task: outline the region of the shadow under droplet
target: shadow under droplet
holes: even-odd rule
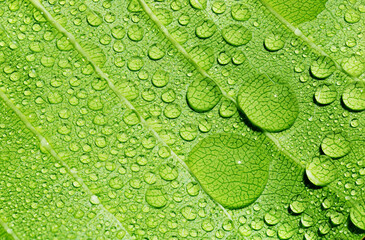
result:
[[[321,189],[322,187],[317,186],[312,183],[308,178],[305,171],[303,173],[303,182],[305,186],[306,187],[310,189],[316,190],[317,189]]]
[[[238,111],[239,114],[242,120],[251,130],[259,132],[263,132],[263,130],[252,124],[250,120],[248,118],[239,107],[237,107]]]

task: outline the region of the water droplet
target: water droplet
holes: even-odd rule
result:
[[[137,71],[141,69],[142,68],[144,64],[142,58],[138,57],[132,57],[132,58],[128,60],[127,65],[128,69],[132,71]]]
[[[264,218],[265,222],[269,225],[275,225],[280,222],[281,216],[281,212],[276,209],[273,208],[271,209],[265,214]]]
[[[328,58],[330,57],[320,56],[316,61],[312,62],[311,66],[310,67],[310,71],[313,76],[319,79],[324,79],[328,77],[333,74],[333,73],[336,69],[336,67],[332,59]]]
[[[129,38],[133,41],[140,41],[142,40],[144,35],[144,31],[143,28],[137,25],[132,25],[128,30],[127,34]]]
[[[278,227],[278,237],[281,239],[289,239],[296,233],[297,229],[294,225],[288,222],[287,222],[285,223],[284,223]]]
[[[318,87],[317,87],[316,91],[314,95],[316,102],[320,104],[325,105],[329,104],[335,101],[337,96],[337,92],[335,86],[332,84],[323,84]]]
[[[100,14],[95,12],[91,12],[87,14],[87,21],[91,26],[96,27],[102,24],[103,22],[102,18]]]
[[[332,182],[336,179],[338,174],[337,169],[335,165],[329,157],[322,155],[318,156],[320,157],[314,157],[311,162],[306,168],[306,174],[308,178],[314,185],[319,186],[325,186]]]
[[[167,26],[172,23],[173,18],[171,13],[168,9],[162,8],[155,8],[154,11],[154,13],[159,20],[163,25]]]
[[[214,230],[214,223],[210,220],[204,220],[201,225],[202,229],[207,232],[210,232]]]
[[[271,154],[266,152],[266,144],[262,142],[267,140],[262,136],[255,140],[235,134],[214,134],[202,140],[194,147],[190,153],[186,163],[198,180],[206,192],[215,200],[223,206],[230,209],[242,208],[254,202],[261,194],[266,184],[268,177],[268,169],[271,158]],[[237,164],[239,160],[244,164]],[[261,152],[260,156],[256,154],[257,152]]]
[[[219,109],[219,113],[221,117],[225,118],[229,118],[233,116],[237,111],[237,107],[236,107],[235,103],[230,100],[224,99],[226,100],[223,100]]]
[[[233,19],[239,21],[244,21],[248,20],[251,16],[251,14],[247,6],[246,6],[242,4],[236,4],[231,7],[231,14]]]
[[[304,213],[301,217],[301,223],[303,226],[307,228],[307,227],[311,227],[314,223],[314,219],[308,214]]]
[[[345,215],[339,212],[332,212],[331,214],[330,212],[330,217],[331,223],[335,226],[337,226],[343,223],[346,219]]]
[[[341,67],[349,74],[356,77],[360,76],[365,70],[365,61],[363,60],[361,56],[356,55],[352,55],[352,56],[348,58],[344,58],[341,63]]]
[[[156,186],[152,187],[149,187],[146,192],[145,197],[146,202],[151,206],[155,208],[160,208],[164,207],[167,203],[166,195],[163,190],[162,187]]]
[[[203,39],[211,37],[215,33],[217,28],[213,21],[209,20],[204,20],[199,23],[198,24],[195,30],[196,35],[200,38],[204,38]]]
[[[265,38],[264,43],[265,48],[269,51],[277,51],[283,48],[285,43],[281,35],[277,35],[271,34]]]
[[[150,47],[148,51],[148,56],[153,60],[157,60],[161,59],[165,56],[165,52],[160,44],[155,44],[151,46]]]
[[[308,199],[303,195],[297,195],[292,198],[292,202],[290,204],[290,209],[291,209],[293,213],[298,214],[303,213],[307,207],[308,205]]]
[[[199,45],[198,45],[189,49],[189,53],[194,62],[196,62],[198,66],[207,71],[208,70],[212,67],[215,61],[214,53],[213,49],[207,46]]]
[[[212,5],[212,11],[216,14],[220,14],[224,13],[226,9],[226,5],[225,2],[221,1],[215,1]]]
[[[181,107],[178,105],[174,103],[171,103],[166,106],[164,110],[164,114],[167,118],[174,119],[180,116],[181,112]]]
[[[360,111],[365,110],[365,83],[363,82],[358,81],[356,82],[350,83],[345,89],[342,96],[342,100],[345,105],[345,106],[354,111]]]
[[[186,185],[186,189],[187,193],[191,196],[196,196],[198,195],[200,191],[200,187],[198,183],[194,182],[191,182]]]
[[[355,118],[356,119],[352,119],[350,123],[350,126],[354,128],[358,127],[359,125],[359,120]]]
[[[126,31],[125,30],[123,26],[116,26],[111,29],[111,33],[113,37],[119,40],[123,38],[125,34]]]
[[[179,132],[182,139],[187,141],[191,141],[195,139],[196,138],[198,133],[197,128],[194,124],[185,124],[180,130]]]
[[[166,86],[169,81],[169,78],[168,73],[162,70],[158,70],[153,74],[152,79],[152,84],[156,87],[162,87]]]
[[[136,112],[133,110],[129,110],[125,111],[125,112],[123,116],[123,121],[128,125],[135,125],[139,123],[140,121],[140,119]]]
[[[88,106],[90,109],[95,111],[100,110],[103,108],[103,103],[100,97],[95,97],[91,99],[88,102]]]
[[[162,179],[167,180],[165,181],[170,181],[175,180],[178,176],[178,169],[173,165],[169,163],[165,164],[163,164],[159,169],[159,173]]]
[[[193,8],[200,10],[205,9],[207,5],[207,0],[190,0],[190,3]]]
[[[176,97],[176,94],[174,90],[170,88],[166,89],[161,95],[161,99],[166,103],[170,103],[174,101],[175,101]]]
[[[364,202],[360,203],[356,203],[351,209],[350,212],[350,218],[352,223],[357,227],[363,230],[365,230],[365,206]]]
[[[252,36],[252,35],[251,31],[244,27],[239,25],[229,25],[222,30],[222,35],[225,41],[230,44],[234,46],[240,46],[246,44],[251,40]]]
[[[197,79],[192,82],[189,86],[187,92],[187,101],[189,105],[194,111],[199,112],[204,112],[209,111],[217,105],[221,98],[221,92],[219,88],[214,81],[208,78],[202,79]]]
[[[90,198],[90,202],[95,205],[100,204],[100,200],[99,199],[96,195],[92,195]]]
[[[299,109],[297,100],[294,92],[289,87],[286,83],[279,82],[282,81],[276,78],[270,78],[264,75],[259,75],[259,76],[249,79],[242,87],[238,95],[237,100],[238,105],[252,123],[264,130],[272,132],[282,131],[291,127],[294,123],[298,115]]]
[[[233,54],[232,58],[232,62],[237,65],[239,65],[243,63],[245,60],[246,62],[246,58],[242,51],[237,51]]]
[[[230,58],[227,54],[226,52],[221,52],[218,57],[218,59],[217,59],[219,64],[224,65],[228,64],[230,62]]]
[[[189,221],[191,221],[195,219],[196,219],[197,215],[197,213],[194,207],[190,206],[186,206],[181,209],[181,213],[184,218]]]
[[[331,133],[326,136],[323,140],[321,144],[321,148],[324,153],[328,156],[334,158],[338,158],[342,157],[346,155],[350,152],[351,148],[350,147],[350,142],[340,133]]]
[[[350,10],[347,10],[344,16],[345,21],[349,23],[356,23],[360,21],[361,17],[360,12],[353,9],[348,9]]]
[[[109,182],[109,186],[114,189],[121,189],[123,186],[124,185],[122,181],[119,177],[114,177],[110,179]]]

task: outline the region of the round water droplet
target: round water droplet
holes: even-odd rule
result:
[[[212,5],[212,11],[216,14],[220,14],[224,13],[226,9],[226,5],[224,1],[215,1]]]
[[[297,100],[295,95],[288,85],[279,81],[278,79],[270,78],[264,75],[260,75],[255,78],[249,79],[242,87],[238,95],[237,100],[238,105],[252,123],[265,131],[275,132],[282,131],[291,127],[294,123],[298,115],[299,109]]]
[[[346,107],[354,111],[360,111],[365,110],[365,83],[361,81],[362,82],[358,81],[357,82],[353,82],[348,85],[345,89],[342,96],[342,100]]]
[[[181,213],[184,218],[189,221],[191,221],[195,219],[196,219],[197,215],[197,213],[194,207],[190,206],[186,206],[181,209]]]
[[[248,20],[251,16],[251,14],[247,6],[246,6],[242,4],[236,4],[231,7],[231,14],[233,19],[239,21],[244,21]]]
[[[101,16],[100,15],[100,14],[93,12],[89,12],[91,13],[87,14],[87,21],[91,26],[96,27],[102,24],[103,21]]]
[[[139,117],[134,110],[126,110],[123,116],[123,120],[127,125],[131,125],[132,126],[138,124],[140,122],[140,118]]]
[[[280,222],[281,216],[281,212],[276,209],[271,209],[265,214],[264,218],[265,222],[269,225],[275,225]]]
[[[137,25],[132,25],[128,30],[127,34],[129,38],[133,41],[141,41],[143,38],[144,32],[143,28]]]
[[[297,229],[293,224],[287,222],[285,223],[284,223],[278,227],[278,237],[281,239],[289,239],[296,233]]]
[[[128,60],[127,65],[128,69],[132,71],[136,71],[140,70],[143,66],[144,65],[143,60],[139,57],[133,57]]]
[[[162,87],[166,86],[169,81],[169,78],[168,73],[162,70],[157,70],[152,77],[152,84],[157,87]]]
[[[230,100],[224,99],[226,100],[223,100],[219,109],[219,113],[221,117],[225,118],[229,118],[233,116],[237,111],[237,107],[236,107],[235,103]]]
[[[282,37],[283,36],[271,34],[265,38],[264,43],[265,48],[269,51],[277,51],[283,48],[285,43]]]
[[[326,136],[323,140],[321,144],[321,148],[324,153],[328,156],[334,158],[338,158],[342,157],[346,155],[350,152],[351,148],[350,147],[350,142],[340,133],[331,133]]]
[[[346,219],[345,215],[339,212],[332,212],[331,214],[330,212],[330,217],[331,223],[335,226],[337,226],[343,223]]]
[[[170,88],[168,89],[166,89],[161,95],[162,102],[163,101],[167,103],[170,103],[174,101],[175,101],[176,97],[176,94],[174,90]]]
[[[341,67],[349,74],[356,77],[360,76],[365,70],[365,63],[364,59],[360,56],[356,55],[352,55],[352,56],[348,58],[344,58],[341,63]]]
[[[220,90],[218,86],[216,85],[214,81],[208,78],[202,79],[197,79],[192,82],[189,86],[187,92],[187,101],[189,105],[194,111],[199,112],[205,112],[210,110],[215,107],[220,100],[222,95]]]
[[[312,226],[314,223],[314,219],[309,215],[305,213],[301,216],[301,224],[305,227],[307,228],[308,227]]]
[[[145,196],[145,199],[147,203],[151,206],[156,208],[160,208],[164,207],[167,203],[166,195],[163,190],[162,187],[154,186],[156,187],[151,187],[147,189]]]
[[[165,53],[161,45],[159,44],[155,44],[151,46],[150,47],[148,51],[148,55],[150,58],[150,59],[154,60],[158,60],[163,58],[165,54]]]
[[[347,10],[344,16],[345,21],[349,23],[356,23],[360,21],[361,17],[360,12],[353,9],[348,9],[350,10]]]
[[[314,95],[316,102],[320,104],[325,105],[329,104],[335,101],[337,96],[337,92],[335,86],[332,84],[323,84],[318,87],[317,87],[316,91]]]
[[[120,26],[116,26],[112,28],[111,33],[113,37],[117,39],[121,39],[123,38],[125,34],[125,30],[124,27]]]
[[[163,25],[167,26],[172,23],[173,18],[171,13],[168,9],[162,8],[154,8],[154,13],[159,20]]]
[[[357,203],[351,208],[350,213],[350,218],[352,223],[357,227],[363,230],[365,230],[365,204],[363,203]]]
[[[196,35],[200,38],[204,38],[203,39],[211,37],[216,31],[217,28],[213,21],[209,20],[206,20],[199,22],[195,30]]]
[[[164,114],[167,118],[174,119],[180,116],[181,112],[181,107],[178,105],[174,103],[171,103],[166,106],[164,110]]]
[[[311,162],[307,165],[306,170],[306,174],[308,178],[314,185],[319,186],[325,186],[337,179],[338,172],[337,169],[335,165],[329,157],[322,155],[318,156],[320,157],[314,157]]]
[[[196,196],[198,195],[200,191],[200,187],[198,183],[194,182],[191,182],[186,185],[186,190],[188,194],[192,196]]]
[[[207,0],[190,0],[190,3],[193,8],[200,10],[205,9],[207,5]]]
[[[114,189],[121,189],[123,186],[124,185],[122,181],[119,177],[114,177],[110,179],[109,182],[109,186]]]
[[[308,205],[308,199],[303,195],[296,195],[290,200],[292,200],[290,204],[290,209],[291,209],[293,213],[299,214],[304,212]]]
[[[268,169],[271,158],[271,154],[267,149],[267,139],[262,135],[255,136],[255,140],[247,136],[243,137],[235,134],[216,134],[208,137],[199,142],[191,151],[186,162],[189,168],[196,177],[205,191],[216,201],[226,208],[233,209],[241,208],[254,202],[261,194],[266,184],[268,177]],[[256,154],[260,151],[260,155]]]
[[[185,124],[180,130],[179,132],[182,139],[187,141],[191,141],[195,139],[196,138],[198,133],[197,128],[195,125],[191,124]]]
[[[90,109],[95,111],[100,110],[103,108],[103,103],[100,97],[96,97],[91,99],[88,101],[88,106]]]
[[[240,46],[246,44],[251,40],[252,36],[252,35],[251,31],[244,27],[239,25],[229,25],[222,30],[222,35],[225,41],[230,44],[234,46]]]
[[[319,79],[324,79],[328,77],[333,74],[333,73],[336,69],[336,67],[332,59],[328,58],[330,57],[320,56],[316,61],[312,62],[311,66],[310,67],[310,71],[313,76]]]
[[[178,172],[177,168],[173,165],[169,163],[162,165],[159,169],[159,173],[161,178],[167,181],[171,181],[176,179],[177,178],[179,173]]]
[[[226,52],[221,52],[218,57],[218,59],[217,59],[219,64],[223,65],[227,65],[230,61],[230,57],[228,56]]]
[[[212,67],[215,61],[214,53],[213,49],[207,46],[199,45],[198,45],[189,49],[189,53],[194,62],[196,62],[198,66],[207,71],[208,70]]]

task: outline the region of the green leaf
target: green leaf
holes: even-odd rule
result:
[[[364,50],[365,4],[361,1],[343,0],[312,1],[252,1],[240,2],[216,0],[88,0],[84,1],[28,0],[0,0],[0,239],[362,239],[365,235],[365,131]]]

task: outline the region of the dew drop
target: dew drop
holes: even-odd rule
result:
[[[337,92],[335,86],[332,84],[323,84],[319,86],[318,86],[314,95],[316,102],[320,104],[325,105],[329,104],[335,101],[337,96]]]
[[[198,24],[195,30],[195,32],[198,37],[203,39],[211,37],[215,33],[217,28],[213,21],[209,20],[205,20],[198,23]]]
[[[329,157],[322,155],[318,156],[320,157],[314,157],[311,162],[307,165],[306,170],[306,174],[308,178],[314,185],[319,186],[325,186],[334,181],[338,177],[338,173],[337,169],[335,165]]]
[[[147,203],[151,206],[155,208],[160,208],[164,207],[167,203],[166,195],[163,190],[162,187],[156,186],[155,186],[147,189],[145,196],[145,199]]]
[[[350,152],[351,148],[350,147],[350,142],[340,133],[332,133],[327,135],[326,135],[321,144],[321,148],[324,153],[328,156],[332,158],[338,158],[342,157],[346,155]]]
[[[265,38],[264,43],[265,48],[269,51],[277,51],[283,48],[285,43],[281,36],[279,35],[270,34]]]
[[[365,83],[363,82],[358,81],[356,82],[350,83],[345,89],[342,96],[342,100],[346,107],[354,111],[360,111],[365,110]]]
[[[197,79],[192,82],[189,86],[187,92],[187,101],[189,105],[194,111],[199,112],[204,112],[209,111],[217,105],[220,100],[222,95],[220,90],[218,86],[216,85],[214,81],[208,78],[202,79]]]
[[[324,79],[328,77],[333,74],[333,73],[336,69],[336,67],[332,59],[328,58],[330,57],[320,56],[316,61],[312,62],[311,66],[310,67],[310,71],[313,76],[319,79]]]
[[[357,227],[363,230],[365,230],[365,206],[364,202],[362,203],[358,203],[353,206],[350,211],[350,218],[352,223]]]
[[[222,30],[222,35],[225,41],[230,44],[234,46],[240,46],[246,44],[251,40],[252,36],[252,35],[251,31],[244,27],[240,25],[229,25]]]
[[[247,6],[246,6],[242,4],[236,4],[232,6],[231,11],[232,18],[237,21],[244,21],[248,20],[251,16],[251,14]]]

